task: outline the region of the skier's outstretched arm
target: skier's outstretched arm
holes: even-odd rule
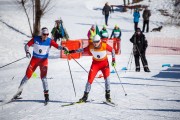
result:
[[[62,47],[64,46],[59,45],[53,40],[51,40],[51,44],[50,45],[60,50],[62,50],[69,51],[67,47]]]
[[[71,50],[70,49],[69,54],[74,53],[79,53],[84,52],[89,50],[89,49],[88,45],[87,47],[78,49],[76,50]]]

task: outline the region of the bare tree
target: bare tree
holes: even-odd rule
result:
[[[29,27],[30,29],[31,35],[33,35],[32,29],[29,16],[27,12],[27,9],[25,5],[27,4],[28,0],[20,0],[22,1],[17,1],[18,3],[22,5],[23,8],[25,13],[28,20]]]
[[[123,0],[124,4],[123,10],[125,13],[126,9],[126,0]]]
[[[173,13],[172,22],[175,23],[175,24],[180,26],[180,0],[175,0],[174,5],[174,11],[173,9],[174,12]]]
[[[130,4],[130,0],[128,0],[128,6]]]
[[[41,4],[41,0],[30,0],[32,1],[28,0],[17,0],[19,4],[21,4],[27,17],[28,21],[28,22],[32,36],[37,35],[39,35],[41,26],[41,19],[42,17],[46,12],[50,10],[49,8],[49,10],[47,9],[50,4],[51,0],[42,0],[43,1]],[[29,15],[27,11],[27,4],[31,4],[33,15],[33,30],[32,32],[31,22],[30,24],[30,19]]]

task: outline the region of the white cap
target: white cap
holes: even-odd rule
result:
[[[42,28],[41,33],[44,34],[49,34],[49,32],[47,28]]]
[[[99,35],[95,35],[93,39],[93,43],[94,42],[100,41],[100,36]]]

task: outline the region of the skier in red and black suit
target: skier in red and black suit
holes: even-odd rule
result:
[[[55,41],[48,37],[49,33],[47,28],[45,27],[41,29],[41,36],[36,36],[29,41],[25,46],[26,57],[31,58],[31,54],[29,52],[29,47],[32,46],[33,46],[33,55],[31,60],[27,68],[26,73],[20,84],[18,91],[16,96],[14,96],[14,99],[18,98],[21,94],[24,86],[31,77],[33,73],[39,65],[40,69],[40,75],[42,82],[44,91],[45,101],[46,102],[50,101],[49,100],[48,88],[48,84],[46,76],[47,76],[48,64],[48,57],[49,51],[51,47],[52,46],[60,50],[64,50],[67,51],[69,50],[65,47],[59,46],[58,45]]]
[[[116,67],[115,58],[115,53],[113,48],[107,44],[103,42],[101,42],[100,37],[99,35],[96,35],[93,40],[93,44],[91,44],[84,48],[76,50],[72,50],[68,52],[70,53],[83,52],[87,51],[92,53],[93,59],[91,67],[89,73],[88,77],[88,81],[87,81],[84,93],[84,96],[78,101],[81,102],[86,102],[86,101],[88,97],[88,93],[90,92],[91,86],[96,75],[99,70],[102,71],[104,77],[105,83],[105,89],[106,93],[105,96],[106,100],[110,102],[111,101],[110,94],[110,77],[109,79],[110,71],[109,64],[107,55],[107,51],[111,52],[112,54],[112,66]]]

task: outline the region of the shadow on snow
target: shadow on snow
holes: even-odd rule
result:
[[[180,109],[131,109],[134,110],[138,110],[147,111],[151,111],[164,112],[180,112]]]
[[[0,18],[0,22],[1,22],[13,30],[22,34],[23,35],[27,36],[27,37],[31,38],[31,36],[27,35],[24,33],[20,31],[12,26],[8,24],[2,20]]]
[[[166,70],[161,71],[160,73],[152,77],[161,78],[167,78],[180,79],[180,65],[173,65],[173,66],[169,68]]]
[[[165,101],[176,102],[180,102],[180,100],[174,100],[170,99],[170,100],[158,99],[150,99],[152,100],[161,101]]]

